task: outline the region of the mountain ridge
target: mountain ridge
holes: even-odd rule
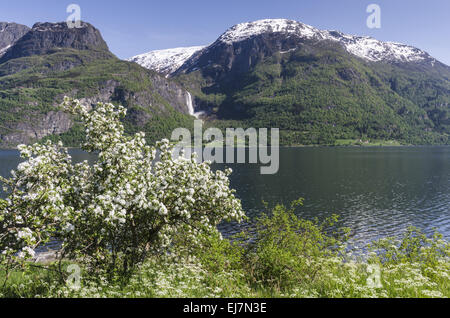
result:
[[[243,41],[256,36],[270,33],[275,34],[277,33],[294,35],[304,39],[310,39],[320,41],[328,40],[337,42],[344,46],[349,53],[369,61],[380,62],[429,62],[432,66],[438,61],[426,52],[412,46],[396,42],[386,41],[380,41],[368,36],[361,36],[351,35],[335,30],[321,30],[306,24],[297,21],[285,19],[264,19],[255,21],[236,24],[223,33],[211,45],[200,47],[194,47],[160,50],[147,52],[128,59],[148,68],[171,76],[184,70],[189,71],[188,67],[194,68],[195,63],[194,59],[203,52],[207,51],[222,43],[230,45],[234,43]],[[171,60],[174,56],[183,53],[182,49],[189,50],[189,53],[183,54],[184,60],[176,59],[176,63],[171,64]],[[165,52],[169,54],[162,56],[158,54],[160,52]],[[192,48],[196,49],[192,53]],[[173,50],[172,55],[169,53]]]
[[[85,50],[110,51],[98,30],[90,24],[82,21],[79,28],[69,28],[66,22],[48,23],[50,22],[38,22],[11,46],[6,51],[0,59],[0,64],[12,59],[29,56],[38,55],[43,55],[48,53],[55,49],[68,48],[79,50]]]

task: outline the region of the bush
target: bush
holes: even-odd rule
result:
[[[310,283],[316,279],[324,265],[320,260],[339,257],[347,237],[348,229],[332,231],[332,227],[337,220],[337,216],[333,216],[320,223],[318,220],[312,221],[298,218],[295,214],[295,208],[302,204],[303,200],[299,199],[291,204],[290,209],[278,204],[273,210],[271,216],[265,214],[257,220],[255,228],[250,231],[250,238],[252,242],[248,245],[245,256],[246,270],[256,283],[279,290],[285,290],[302,285],[305,281]]]
[[[420,263],[426,266],[435,266],[444,258],[450,257],[450,246],[447,241],[444,240],[442,234],[436,233],[430,238],[417,228],[410,226],[404,234],[399,238],[392,237],[388,238],[383,238],[368,245],[372,252],[371,262],[387,265],[395,265],[409,263]]]

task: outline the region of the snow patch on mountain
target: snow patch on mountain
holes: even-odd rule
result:
[[[0,57],[4,55],[3,54],[13,45],[7,45],[6,47],[0,48]]]
[[[348,35],[335,31],[321,31],[326,33],[325,38],[330,40],[337,41],[344,45],[348,52],[359,57],[372,61],[388,61],[411,62],[417,62],[431,57],[427,53],[414,47],[399,43],[393,42],[383,42],[370,37],[365,37]]]
[[[204,48],[204,46],[196,46],[192,47],[184,47],[169,49],[161,50],[157,50],[135,56],[127,60],[136,63],[146,68],[165,74],[169,74],[175,71],[182,66],[184,62],[188,59],[195,53]]]
[[[219,37],[218,41],[224,42],[230,44],[244,40],[251,37],[265,33],[289,33],[300,34],[304,37],[312,37],[316,34],[316,29],[312,27],[302,23],[291,20],[281,19],[266,19],[252,22],[249,22],[238,24],[232,27]]]

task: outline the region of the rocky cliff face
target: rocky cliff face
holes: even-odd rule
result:
[[[189,110],[186,101],[188,93],[182,86],[175,82],[167,79],[160,76],[152,76],[151,80],[155,88],[159,94],[161,96],[170,103],[170,105],[178,111],[182,113],[189,114]]]
[[[281,36],[276,33],[264,33],[236,42],[230,43],[218,40],[212,45],[196,53],[179,68],[174,74],[189,73],[199,69],[203,72],[204,76],[210,77],[215,80],[219,80],[224,76],[230,76],[230,73],[246,73],[256,65],[267,57],[279,52],[287,52],[292,49],[301,47],[307,40],[300,37],[295,34],[289,37]]]
[[[26,34],[30,29],[28,26],[22,25],[14,23],[0,22],[0,57],[18,40]]]
[[[90,95],[84,95],[80,100],[83,104],[93,108],[99,102],[111,102],[128,106],[129,109],[126,120],[136,126],[141,128],[145,126],[155,113],[160,115],[169,114],[169,108],[174,109],[183,114],[189,115],[189,110],[186,103],[188,93],[179,84],[144,69],[142,69],[143,74],[149,78],[151,85],[148,89],[133,90],[125,87],[121,81],[114,79],[98,82],[98,89],[96,94]],[[73,125],[73,119],[66,113],[57,110],[59,105],[62,101],[64,96],[70,96],[74,98],[80,96],[80,91],[75,85],[73,89],[62,94],[55,96],[52,105],[53,110],[47,113],[42,114],[33,110],[33,106],[39,106],[40,102],[30,102],[27,107],[26,115],[17,122],[7,123],[2,125],[8,129],[0,134],[0,147],[10,147],[24,143],[26,144],[50,135],[56,135],[67,132]]]
[[[85,50],[108,51],[108,46],[97,29],[88,23],[82,22],[80,28],[69,28],[65,22],[59,23],[37,23],[33,25],[32,29],[19,39],[13,46],[8,49],[0,59],[0,64],[8,60],[27,56],[48,54],[63,48],[70,48],[78,50]]]
[[[1,145],[3,147],[10,147],[19,144],[28,143],[33,140],[38,140],[46,136],[54,134],[60,134],[69,130],[72,126],[72,120],[69,114],[59,111],[52,111],[42,116],[28,116],[15,126],[13,132],[4,135],[0,135]]]

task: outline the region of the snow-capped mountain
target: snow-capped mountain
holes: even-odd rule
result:
[[[267,33],[278,33],[288,35],[294,35],[302,38],[316,40],[332,40],[340,43],[346,48],[348,52],[359,57],[372,61],[389,61],[412,62],[426,59],[429,55],[425,52],[414,47],[394,42],[382,42],[370,37],[348,35],[337,31],[320,30],[311,26],[296,21],[284,19],[266,19],[252,22],[242,23],[232,27],[219,37],[218,42],[222,42],[231,44],[242,41],[255,36]]]
[[[265,19],[252,22],[241,23],[230,28],[208,47],[201,47],[180,48],[155,51],[139,55],[129,59],[147,68],[170,75],[178,71],[188,72],[196,69],[197,61],[201,61],[203,55],[207,55],[218,47],[224,48],[229,47],[234,47],[234,52],[239,44],[253,38],[264,36],[280,37],[284,39],[287,44],[280,44],[279,52],[284,53],[295,50],[303,41],[314,42],[318,44],[324,41],[330,41],[340,44],[350,54],[372,62],[426,62],[433,66],[436,60],[427,53],[417,48],[396,42],[383,42],[367,36],[355,36],[336,31],[321,30],[306,24],[296,21],[284,19]],[[209,62],[212,56],[207,56]]]
[[[204,48],[204,46],[196,46],[192,47],[183,47],[163,50],[159,50],[153,51],[135,56],[127,60],[130,61],[135,62],[146,68],[159,72],[159,73],[168,74],[172,73],[182,66],[184,62],[188,59],[195,53]]]

